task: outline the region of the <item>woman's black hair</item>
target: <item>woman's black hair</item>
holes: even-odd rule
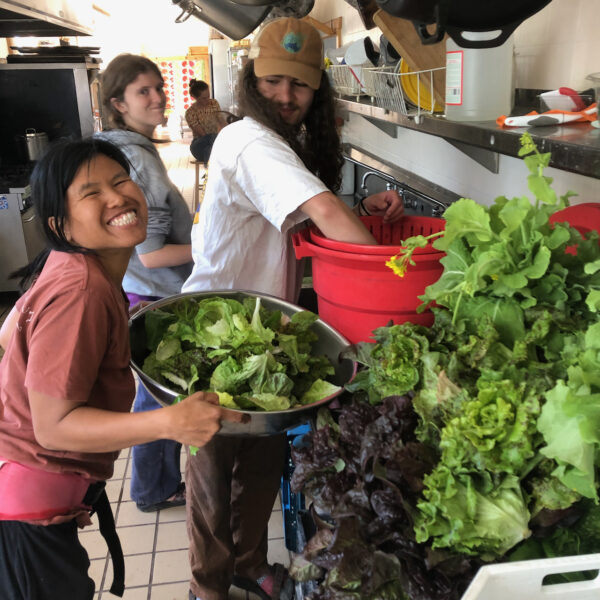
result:
[[[205,81],[201,80],[191,79],[189,83],[189,94],[196,100],[200,94],[205,90],[209,89],[209,85]]]
[[[30,178],[31,193],[34,209],[41,225],[47,247],[28,265],[12,273],[11,278],[20,278],[19,285],[22,292],[29,287],[41,271],[51,250],[73,253],[91,253],[92,251],[70,242],[65,235],[64,228],[67,215],[66,193],[81,166],[88,164],[98,155],[103,155],[113,160],[122,166],[126,172],[130,173],[130,164],[121,150],[112,143],[96,138],[87,138],[74,141],[60,141],[52,146],[37,163]],[[54,228],[50,228],[50,218],[54,224]]]

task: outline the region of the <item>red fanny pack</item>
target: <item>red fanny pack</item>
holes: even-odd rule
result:
[[[83,500],[92,481],[79,475],[50,472],[12,462],[2,462],[0,458],[0,520],[17,520],[26,521],[46,519],[59,515],[69,514],[77,509],[91,509],[83,504]]]
[[[50,519],[58,516],[75,514],[79,511],[87,511],[94,510],[98,516],[100,532],[106,541],[111,555],[113,566],[113,582],[109,591],[119,597],[123,596],[125,575],[123,553],[115,526],[113,515],[104,487],[105,481],[93,481],[74,474],[54,473],[12,462],[3,462],[0,457],[0,520],[36,521]]]

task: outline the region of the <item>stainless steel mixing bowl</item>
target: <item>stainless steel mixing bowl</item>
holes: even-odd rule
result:
[[[157,382],[142,371],[142,365],[149,352],[147,347],[144,320],[148,312],[159,308],[163,308],[176,301],[188,297],[200,299],[211,297],[232,298],[241,301],[246,297],[260,298],[262,306],[271,310],[278,310],[289,316],[305,309],[274,297],[256,293],[236,290],[219,291],[195,292],[170,296],[150,304],[139,311],[130,319],[129,326],[132,358],[130,364],[153,397],[163,406],[170,406],[180,393]],[[245,423],[233,423],[224,420],[219,434],[226,435],[261,436],[278,434],[309,421],[315,416],[318,409],[340,394],[341,391],[315,403],[283,411],[236,411],[246,413],[250,419]],[[334,366],[335,374],[330,380],[338,386],[343,386],[355,377],[357,364],[349,359],[340,359],[340,353],[351,344],[344,337],[320,319],[311,326],[319,338],[313,345],[314,354],[326,354]]]

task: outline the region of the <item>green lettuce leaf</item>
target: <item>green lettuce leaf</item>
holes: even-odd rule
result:
[[[530,515],[524,500],[518,478],[508,475],[499,485],[492,487],[477,475],[459,474],[455,476],[447,468],[438,466],[431,474],[425,477],[426,488],[424,492],[425,500],[418,503],[419,511],[415,525],[416,538],[418,542],[430,541],[433,548],[451,548],[456,551],[471,555],[479,554],[484,560],[494,560],[531,535],[528,524]]]
[[[300,400],[300,404],[305,405],[311,404],[336,393],[341,390],[341,387],[321,379],[316,379],[306,393],[304,393]]]
[[[577,395],[563,382],[559,381],[554,388],[546,393],[546,401],[538,421],[538,427],[547,445],[540,450],[543,455],[556,460],[558,465],[553,474],[566,486],[591,499],[598,500],[595,470],[595,460],[600,444],[600,393]]]
[[[227,408],[236,409],[240,408],[234,400],[233,396],[225,392],[216,392],[218,396],[219,400],[219,404]]]
[[[209,389],[232,396],[235,404],[244,409],[282,410],[298,402],[317,380],[324,380],[336,372],[327,355],[315,355],[312,350],[317,337],[311,326],[318,317],[313,313],[301,310],[290,317],[282,315],[281,311],[272,311],[263,307],[259,298],[244,298],[243,303],[230,298],[209,297],[201,300],[182,298],[162,310],[150,311],[146,318],[146,339],[150,341],[151,353],[145,358],[143,371],[163,385],[173,385],[189,394],[196,390]]]

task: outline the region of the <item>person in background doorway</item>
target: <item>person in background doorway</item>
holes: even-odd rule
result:
[[[194,138],[190,146],[190,151],[196,160],[206,163],[208,161],[213,144],[219,131],[227,124],[218,102],[210,97],[210,90],[208,84],[201,80],[191,79],[189,86],[189,94],[196,101],[185,111],[185,119],[192,132]]]
[[[289,18],[270,21],[255,37],[240,82],[239,105],[244,118],[220,131],[214,144],[209,165],[205,196],[192,231],[193,271],[183,287],[183,292],[223,289],[250,290],[297,302],[303,272],[294,256],[291,239],[293,229],[311,219],[328,238],[360,244],[377,243],[355,214],[334,192],[339,188],[343,163],[340,140],[335,121],[333,93],[323,67],[323,50],[319,32],[305,21]],[[226,600],[231,583],[256,594],[264,600],[292,597],[293,587],[283,567],[267,563],[267,525],[280,484],[286,453],[285,434],[261,438],[237,438],[218,436],[186,460],[187,512],[191,568],[190,599]],[[361,210],[393,222],[403,215],[403,205],[396,191],[387,191],[365,198]]]
[[[132,306],[140,302],[154,300],[179,293],[183,283],[192,270],[190,235],[192,223],[188,205],[170,179],[153,141],[154,129],[163,123],[166,103],[162,77],[159,68],[148,58],[131,54],[121,54],[112,60],[101,74],[103,105],[109,120],[109,129],[95,135],[119,146],[132,164],[132,178],[142,190],[148,206],[147,238],[137,246],[129,262],[123,285]],[[148,512],[185,504],[185,485],[182,481],[180,462],[181,444],[171,440],[161,440],[133,447],[132,455],[131,496],[140,510]],[[140,381],[134,404],[134,412],[153,410],[160,407]]]
[[[31,196],[49,248],[16,274],[28,288],[0,328],[0,344],[5,351],[0,364],[0,599],[5,600],[93,600],[96,585],[88,574],[90,560],[78,537],[78,526],[91,525],[90,510],[97,512],[101,531],[107,541],[113,562],[112,594],[124,595],[124,560],[104,485],[111,476],[120,449],[166,437],[187,444],[203,445],[219,430],[221,419],[238,418],[219,409],[215,394],[196,393],[175,406],[133,415],[130,410],[135,391],[129,360],[128,304],[121,286],[132,250],[146,237],[147,208],[143,194],[129,175],[130,164],[118,148],[102,140],[89,139],[56,144],[38,162],[31,176]]]

